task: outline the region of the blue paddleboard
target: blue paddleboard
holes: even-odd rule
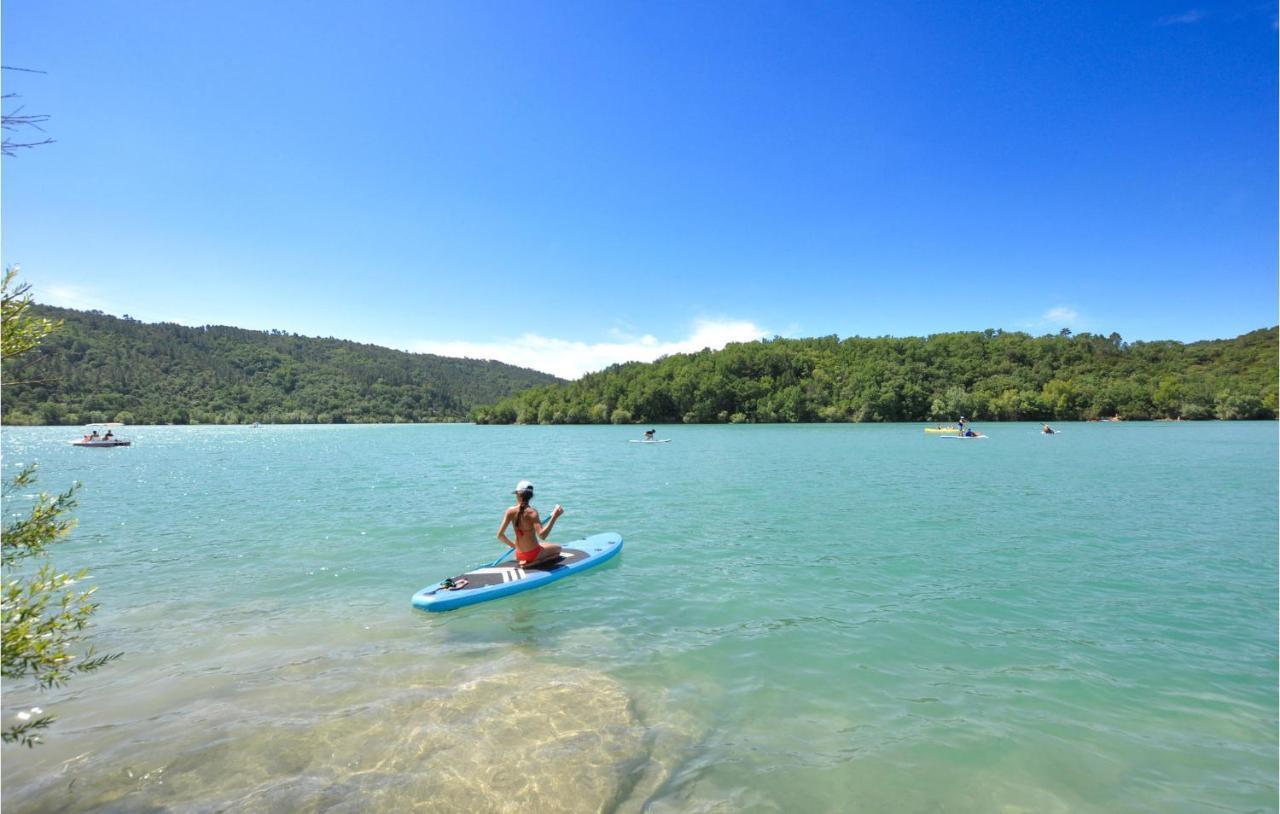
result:
[[[623,539],[618,533],[605,533],[564,544],[559,560],[526,568],[513,561],[495,565],[484,566],[452,578],[451,582],[462,587],[446,588],[444,582],[420,590],[412,598],[412,605],[421,610],[434,612],[445,611],[533,589],[593,567],[610,559],[622,549]]]

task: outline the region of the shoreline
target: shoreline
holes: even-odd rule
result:
[[[459,420],[442,420],[423,422],[258,422],[257,426],[250,423],[123,424],[131,428],[175,428],[182,427],[201,428],[332,427],[462,426],[578,427],[647,427],[782,426],[910,426],[924,425],[928,427],[949,426],[948,422],[927,420],[911,421],[806,421],[784,422],[633,422],[625,424],[579,422],[575,423],[502,423]],[[1244,418],[1232,419],[1210,418],[1180,418],[1041,419],[990,419],[974,418],[969,424],[998,424],[1002,425],[1051,423],[1058,424],[1116,424],[1190,423],[1199,424],[1228,423],[1278,423],[1280,418]],[[17,424],[0,422],[0,428],[82,428],[88,424]]]

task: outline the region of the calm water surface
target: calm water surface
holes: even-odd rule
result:
[[[39,749],[3,748],[5,811],[122,811],[1127,812],[1276,811],[1277,805],[1277,427],[1274,423],[1064,425],[1062,435],[1043,438],[1032,424],[986,424],[987,441],[939,440],[914,425],[661,427],[671,445],[628,445],[641,427],[126,427],[131,449],[73,449],[68,428],[4,429],[4,473],[38,461],[41,488],[54,492],[81,480],[78,530],[55,554],[63,568],[91,567],[101,603],[93,635],[101,650],[125,652],[123,659],[50,695],[5,683],[4,716],[37,703],[60,719]],[[556,586],[437,616],[411,609],[413,591],[501,553],[493,534],[517,479],[537,483],[537,508],[567,507],[553,540],[617,530],[627,542],[616,561]]]

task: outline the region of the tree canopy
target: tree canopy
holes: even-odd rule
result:
[[[62,324],[60,329],[7,367],[3,423],[63,425],[107,421],[141,424],[172,423],[353,423],[464,420],[473,406],[498,400],[527,387],[560,381],[551,375],[496,362],[415,354],[337,339],[305,337],[280,331],[262,332],[222,326],[188,327],[170,323],[146,324],[129,318],[32,304],[26,316]]]
[[[639,423],[951,421],[962,414],[976,420],[1071,420],[1118,416],[1129,419],[1275,419],[1277,412],[1277,328],[1271,327],[1232,339],[1187,343],[1168,341],[1125,343],[1119,335],[1069,334],[1039,336],[994,330],[937,334],[925,337],[775,339],[729,345],[721,350],[669,356],[654,362],[619,364],[571,383],[533,388],[472,411],[476,423]]]

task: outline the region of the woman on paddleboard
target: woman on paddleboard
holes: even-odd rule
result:
[[[562,546],[555,544],[540,545],[539,540],[546,541],[556,521],[564,512],[562,506],[556,505],[546,525],[542,524],[538,511],[530,505],[534,489],[530,482],[521,480],[514,491],[518,501],[516,505],[507,509],[496,536],[505,544],[514,549],[518,563],[524,567],[559,559]],[[516,538],[514,542],[506,536],[507,525],[512,525]]]

